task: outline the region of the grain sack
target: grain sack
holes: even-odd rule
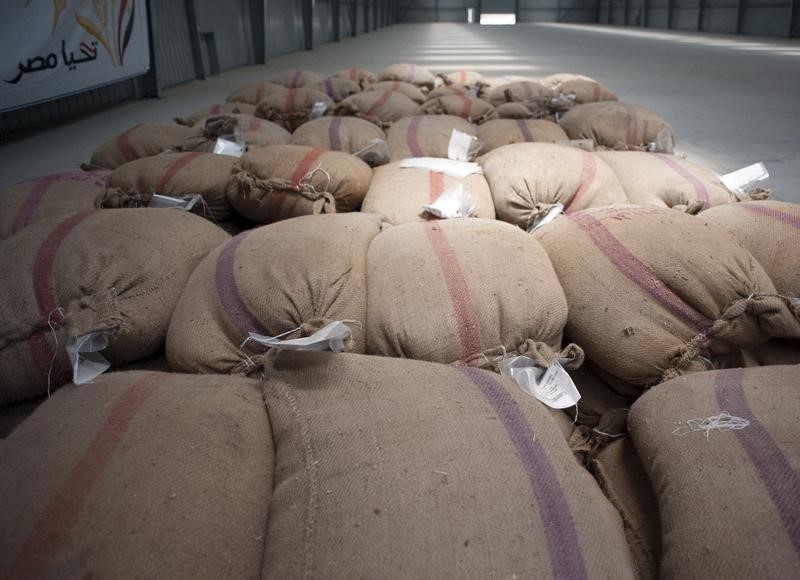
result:
[[[93,209],[95,198],[104,190],[108,171],[92,171],[90,172],[66,172],[46,175],[20,182],[0,192],[0,239],[4,239],[41,219]]]
[[[441,74],[437,75],[444,81],[445,85],[458,85],[472,87],[482,85],[486,83],[485,77],[478,72],[466,70],[461,70],[453,72]]]
[[[629,200],[635,205],[665,207],[696,213],[701,209],[737,201],[736,196],[725,187],[716,173],[709,169],[669,154],[652,153],[636,151],[601,151],[596,154],[610,166],[619,180]]]
[[[495,106],[498,106],[508,102],[516,102],[528,104],[533,104],[545,107],[549,106],[551,100],[555,95],[551,89],[536,81],[529,80],[527,81],[518,81],[509,83],[492,88],[488,93],[485,99]]]
[[[262,572],[268,578],[297,578],[306,575],[322,578],[635,578],[635,572],[619,518],[588,473],[575,463],[560,431],[543,406],[509,380],[480,370],[351,354],[282,352],[277,356],[263,390],[272,425],[276,464]]]
[[[452,85],[443,85],[436,88],[431,91],[426,95],[425,94],[426,99],[433,99],[439,97],[457,95],[465,96],[470,94],[470,88],[464,85],[450,84]]]
[[[232,141],[239,140],[247,149],[267,146],[288,144],[291,140],[291,134],[280,125],[251,115],[235,114],[207,118],[201,121],[193,127],[193,134],[186,138],[178,148],[183,151],[196,151],[213,152],[218,139],[222,138]]]
[[[282,71],[269,79],[270,82],[292,89],[318,84],[325,79],[315,73],[308,70],[300,69],[291,69]]]
[[[209,254],[194,271],[172,317],[167,338],[167,354],[171,367],[179,371],[209,373],[254,373],[260,369],[259,360],[264,348],[251,341],[241,347],[251,331],[269,337],[300,329],[284,338],[307,336],[336,320],[350,320],[351,338],[346,344],[348,351],[365,352],[364,328],[366,321],[366,259],[368,246],[380,229],[380,220],[375,216],[352,213],[329,216],[306,216],[245,232]]]
[[[491,366],[491,358],[503,351],[531,356],[541,367],[548,367],[560,356],[571,359],[572,366],[580,366],[583,354],[573,345],[561,352],[562,331],[567,315],[565,298],[545,251],[531,236],[500,222],[476,219],[454,219],[397,225],[385,230],[372,242],[368,255],[367,353],[447,363],[459,362],[473,366]]]
[[[230,203],[244,216],[258,223],[270,223],[295,216],[342,211],[353,211],[359,207],[369,186],[373,171],[365,162],[347,153],[294,145],[286,145],[261,148],[250,151],[239,159],[228,185],[227,195]]]
[[[402,118],[415,115],[419,108],[417,104],[403,94],[390,90],[384,91],[365,91],[349,97],[340,103],[334,110],[334,115],[359,117],[385,128]]]
[[[468,192],[474,207],[474,218],[495,219],[495,212],[489,187],[484,177],[479,174],[474,174],[462,179],[420,168],[400,168],[399,163],[395,162],[375,169],[370,186],[363,203],[362,212],[380,214],[384,220],[392,224],[423,221],[435,219],[433,215],[423,211],[422,206],[433,203],[445,191],[460,184]]]
[[[434,157],[447,158],[449,145],[453,130],[459,131],[474,136],[477,132],[475,127],[466,120],[459,117],[450,115],[420,115],[405,118],[393,124],[387,132],[387,141],[392,161],[415,157]]]
[[[218,227],[195,215],[171,209],[129,209],[92,211],[42,220],[3,242],[0,256],[0,310],[3,314],[0,326],[0,404],[36,397],[71,380],[72,370],[65,346],[69,339],[96,333],[107,338],[109,344],[100,353],[112,364],[120,364],[146,357],[159,349],[164,341],[170,316],[193,269],[206,254],[229,237]]]
[[[537,230],[535,234],[547,250],[568,299],[570,316],[565,333],[584,348],[588,357],[606,371],[633,385],[651,385],[680,374],[704,370],[719,357],[743,348],[753,348],[774,337],[800,337],[800,311],[788,298],[778,296],[770,279],[751,254],[739,246],[727,232],[696,217],[667,209],[635,207],[627,208],[604,208],[582,211],[561,217]]]
[[[547,117],[547,115],[535,115],[535,113],[523,103],[515,103],[505,103],[496,107],[495,111],[500,119],[530,119],[535,117],[540,118]]]
[[[797,386],[800,382],[800,366],[775,366],[755,369],[731,369],[701,373],[675,379],[647,392],[632,408],[629,423],[634,442],[656,493],[662,525],[663,553],[661,572],[662,578],[788,578],[796,576],[800,554],[798,527],[800,520],[800,448],[797,444],[800,409],[797,404]]]
[[[363,90],[368,91],[394,91],[404,95],[416,103],[421,104],[426,100],[426,96],[415,85],[400,81],[382,81],[371,84]]]
[[[143,123],[134,126],[99,146],[94,151],[88,164],[94,168],[100,168],[113,169],[125,163],[145,157],[156,155],[179,146],[184,139],[192,133],[192,128],[173,123]]]
[[[370,71],[366,69],[350,68],[352,69],[344,69],[335,73],[331,76],[338,78],[345,78],[357,82],[363,89],[376,81],[374,74]]]
[[[121,166],[112,172],[105,191],[97,197],[96,204],[98,208],[147,207],[151,202],[153,193],[182,199],[199,194],[202,198],[202,202],[196,205],[196,211],[214,221],[230,219],[234,213],[227,199],[226,190],[236,158],[230,156],[196,152],[194,153],[167,153],[134,161]]]
[[[394,81],[394,80],[406,82],[426,90],[432,90],[436,85],[436,78],[431,72],[424,68],[408,63],[398,63],[389,66],[381,71],[378,77],[378,81]]]
[[[325,107],[319,114],[331,111],[334,106],[333,100],[324,93],[310,88],[302,88],[298,89],[290,89],[284,93],[275,93],[268,95],[258,103],[255,115],[276,123],[291,132],[304,123],[312,119],[312,115],[315,111],[315,107]]]
[[[790,293],[800,297],[800,208],[798,204],[776,201],[748,201],[740,203],[717,207],[700,215],[704,220],[722,227],[729,231],[758,261],[770,277],[779,293],[783,294]]]
[[[493,106],[489,103],[479,98],[463,95],[449,95],[426,100],[420,108],[419,113],[427,115],[454,115],[463,118],[472,123],[480,124],[492,119],[496,119],[497,115]]]
[[[596,145],[610,149],[627,150],[647,150],[652,148],[661,152],[671,153],[675,144],[675,137],[672,127],[656,113],[638,105],[614,101],[595,102],[575,106],[561,117],[559,123],[571,139],[592,139]]]
[[[508,119],[493,119],[479,126],[477,133],[479,141],[483,144],[482,152],[484,153],[508,144],[524,142],[546,142],[553,143],[568,140],[567,136],[559,126],[551,121],[543,120]]]
[[[561,73],[544,77],[541,81],[543,85],[553,90],[556,95],[570,97],[578,104],[602,101],[617,101],[618,97],[607,87],[595,79],[582,75],[567,73]]]
[[[6,474],[0,482],[0,494],[4,499],[0,519],[4,539],[0,546],[0,574],[5,578],[72,577],[171,578],[256,577],[259,573],[271,486],[274,457],[270,425],[257,382],[242,378],[192,376],[163,373],[132,372],[107,375],[91,385],[65,387],[44,403],[0,445],[0,457]]]
[[[357,155],[371,166],[380,165],[389,162],[389,157],[385,143],[386,136],[383,130],[374,124],[359,118],[336,116],[332,117],[324,117],[307,122],[298,128],[292,135],[292,144],[344,152]],[[374,142],[379,139],[383,144]]]
[[[777,339],[773,339],[751,350],[743,350],[741,353],[741,359],[728,366],[735,366],[750,367],[776,365],[787,365],[789,364],[800,365],[800,344],[784,341]]]
[[[190,127],[208,117],[223,115],[241,114],[246,115],[253,115],[255,111],[255,106],[250,104],[238,102],[227,102],[200,109],[185,117],[179,117],[175,118],[175,122]]]
[[[359,84],[352,80],[335,77],[330,77],[321,82],[310,86],[318,91],[326,94],[332,100],[337,103],[343,100],[349,96],[357,93],[362,90]]]
[[[624,205],[628,203],[621,186],[610,168],[594,154],[576,148],[546,143],[517,143],[497,148],[479,159],[491,190],[498,218],[527,230],[556,203],[562,203],[566,212],[609,205]]]
[[[245,103],[255,106],[268,95],[279,93],[287,93],[287,88],[282,85],[266,81],[242,87],[229,94],[225,101],[232,102]],[[253,114],[252,112],[245,114]]]

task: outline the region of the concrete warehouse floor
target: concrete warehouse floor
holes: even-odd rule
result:
[[[76,169],[79,162],[87,161],[96,145],[137,123],[147,121],[166,121],[223,100],[234,89],[266,78],[285,68],[308,68],[324,75],[343,68],[364,67],[377,72],[392,62],[413,62],[438,72],[472,68],[488,76],[515,75],[542,76],[558,72],[575,72],[594,76],[619,94],[622,99],[647,106],[664,116],[676,129],[679,153],[722,172],[763,160],[772,174],[769,184],[776,198],[800,203],[800,115],[797,109],[800,96],[800,41],[726,36],[589,25],[532,24],[495,27],[439,23],[412,25],[398,25],[336,43],[324,44],[309,52],[298,52],[271,59],[267,65],[243,67],[218,76],[165,90],[162,99],[133,101],[0,147],[0,188],[45,173]]]

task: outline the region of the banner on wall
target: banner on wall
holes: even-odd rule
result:
[[[97,87],[143,74],[148,70],[150,61],[145,0],[0,0],[0,112],[18,108]]]

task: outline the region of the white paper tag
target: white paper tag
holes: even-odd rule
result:
[[[335,321],[322,328],[310,336],[294,339],[282,340],[278,337],[270,337],[250,332],[249,336],[252,340],[267,347],[282,350],[319,351],[330,350],[334,352],[341,352],[345,350],[345,340],[350,337],[352,331],[341,321]]]
[[[461,161],[470,161],[479,147],[477,137],[464,133],[453,128],[448,147],[448,158],[452,160]]]
[[[399,164],[399,168],[415,168],[424,169],[435,172],[440,172],[450,176],[462,179],[474,174],[482,174],[482,167],[477,163],[471,162],[457,161],[450,159],[426,157],[420,157],[418,158],[410,158],[402,160]]]
[[[527,233],[531,234],[541,227],[553,221],[564,213],[564,205],[559,202],[550,207],[544,215],[538,218],[532,223],[527,232]]]
[[[245,146],[239,142],[233,141],[221,137],[216,140],[216,142],[212,153],[236,157],[239,158],[245,153]]]
[[[769,173],[762,162],[759,162],[734,171],[721,176],[720,179],[725,186],[740,199],[746,198],[748,194],[755,186],[759,182],[769,178]]]
[[[428,212],[439,218],[446,219],[470,217],[474,212],[475,207],[468,191],[464,188],[462,184],[456,184],[442,193],[432,204],[422,206],[423,210]]]
[[[576,405],[581,396],[569,375],[558,360],[546,369],[536,366],[533,360],[524,356],[516,356],[504,359],[499,364],[501,375],[512,377],[523,390],[551,408],[562,409]]]
[[[158,194],[153,194],[148,206],[150,208],[171,208],[189,211],[201,200],[201,196],[197,194],[181,198],[166,196]]]
[[[670,130],[665,127],[660,130],[656,137],[656,140],[647,144],[648,151],[672,154],[674,150],[675,142],[675,137],[671,130]]]
[[[108,346],[108,336],[103,333],[90,333],[77,337],[69,337],[65,346],[73,372],[73,383],[78,385],[90,383],[109,368],[111,364],[99,353]]]
[[[556,143],[559,145],[568,146],[584,150],[588,152],[595,152],[595,142],[591,139],[574,139],[572,140],[561,140]]]
[[[326,103],[322,101],[318,101],[313,104],[310,115],[311,119],[316,119],[322,117],[325,113],[327,109]]]

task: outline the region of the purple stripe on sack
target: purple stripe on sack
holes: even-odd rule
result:
[[[551,462],[516,402],[500,384],[484,371],[469,367],[459,367],[460,371],[478,386],[499,417],[523,465],[533,492],[548,545],[552,575],[554,579],[575,580],[587,578],[585,566],[574,521],[559,481]]]
[[[58,173],[45,176],[36,180],[36,183],[26,197],[15,220],[12,233],[16,233],[27,226],[36,208],[52,184],[61,182],[70,181],[85,182],[94,180],[96,185],[100,187],[104,184],[97,175],[88,172],[86,173]]]
[[[712,321],[696,310],[659,279],[656,273],[632,254],[601,222],[586,212],[577,212],[565,216],[570,220],[577,224],[592,240],[595,245],[609,260],[616,268],[620,272],[647,294],[671,313],[698,329],[703,330],[711,327]]]
[[[217,260],[215,275],[216,288],[220,302],[228,318],[235,327],[243,339],[247,337],[249,332],[256,332],[260,334],[266,334],[266,330],[258,319],[254,317],[243,300],[237,285],[235,275],[235,263],[236,251],[249,232],[243,232],[230,240],[223,248]]]
[[[745,209],[754,213],[760,214],[782,222],[795,228],[800,229],[800,216],[781,211],[755,203],[739,203],[735,207]]]
[[[331,150],[340,151],[342,150],[340,135],[340,128],[342,120],[342,116],[334,116],[329,126],[329,139]]]
[[[518,128],[523,136],[526,142],[534,142],[535,140],[527,125],[523,119],[517,119],[516,124]]]
[[[698,199],[703,205],[703,209],[707,209],[709,206],[709,197],[708,192],[704,184],[696,177],[675,161],[671,156],[663,154],[657,154],[656,157],[662,161],[682,177],[686,179],[691,184],[694,189]]]
[[[740,368],[718,371],[715,380],[717,400],[720,410],[750,421],[749,426],[734,431],[739,442],[745,451],[764,485],[782,521],[797,554],[800,555],[800,478],[778,446],[765,428],[753,414],[747,402],[743,384],[744,371]]]
[[[324,82],[325,89],[327,94],[331,99],[335,99],[334,89],[331,78],[327,78]]]
[[[290,88],[298,88],[300,85],[302,73],[304,71],[300,70],[296,70],[294,73],[290,82]]]

